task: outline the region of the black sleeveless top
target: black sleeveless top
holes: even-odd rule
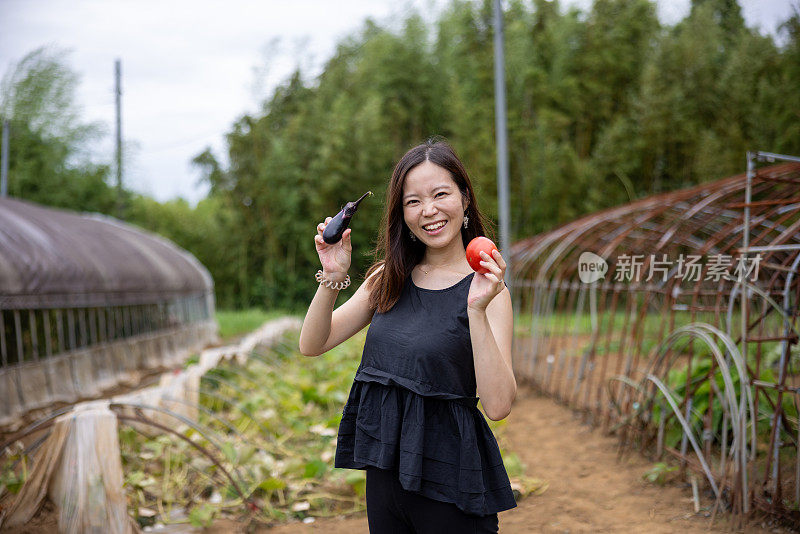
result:
[[[466,513],[486,516],[517,506],[496,440],[477,405],[475,372],[467,312],[467,297],[474,272],[452,286],[441,290],[418,288],[408,276],[398,302],[387,313],[375,313],[368,331],[362,358],[346,403],[338,432],[335,467],[361,469],[371,466],[396,470],[403,488],[436,500],[453,503]]]

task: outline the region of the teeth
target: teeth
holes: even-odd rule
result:
[[[446,224],[446,221],[441,221],[443,222],[436,223],[432,225],[424,226],[423,225],[423,229],[430,231],[440,228]]]

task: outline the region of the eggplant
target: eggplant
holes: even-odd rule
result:
[[[370,190],[354,202],[348,202],[341,210],[326,226],[322,235],[324,242],[328,244],[334,244],[341,240],[343,233],[348,227],[351,219],[357,209],[359,203],[367,196],[372,194]]]

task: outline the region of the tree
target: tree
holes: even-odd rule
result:
[[[28,54],[13,67],[0,83],[0,119],[8,119],[10,124],[8,190],[10,196],[31,200],[39,203],[82,211],[94,211],[109,213],[113,209],[114,193],[106,183],[110,167],[106,164],[93,164],[88,153],[88,144],[103,134],[98,124],[84,124],[79,121],[79,110],[75,102],[75,92],[79,78],[67,65],[65,51],[40,48]]]

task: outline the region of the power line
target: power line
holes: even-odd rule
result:
[[[117,196],[117,218],[123,220],[124,216],[123,211],[122,167],[122,144],[121,121],[121,62],[118,58],[115,62],[115,88],[116,110],[116,154]]]

